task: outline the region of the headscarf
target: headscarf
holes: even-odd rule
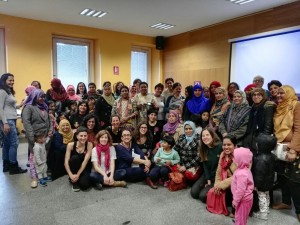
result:
[[[221,83],[218,81],[212,81],[210,84],[209,88],[210,94],[210,100],[212,105],[215,101],[215,94],[211,92],[211,87],[213,84],[216,88],[221,87]]]
[[[66,119],[62,119],[64,120],[61,120],[59,124],[59,128],[58,132],[63,136],[63,144],[67,144],[73,141],[73,136],[74,138],[73,130],[72,132],[71,126],[68,120]],[[62,124],[63,126],[64,124],[68,124],[69,126],[69,130],[66,134],[66,132],[63,132],[62,128]]]
[[[69,90],[69,89],[73,89],[74,90],[74,94],[73,95],[69,95],[68,93],[68,99],[78,101],[82,100],[81,99],[81,97],[75,94],[75,87],[72,85],[68,85],[67,88],[67,94]]]
[[[179,117],[177,112],[172,110],[171,111],[170,109],[169,114],[171,114],[175,115],[176,119],[177,120],[173,123],[171,123],[168,121],[163,127],[163,131],[169,133],[169,134],[173,134],[175,133],[177,128],[179,124]]]
[[[37,99],[43,96],[44,98],[45,94],[41,89],[34,89],[29,95],[24,104],[24,108],[27,105],[36,105],[39,109],[43,110],[48,111],[48,107],[46,103],[44,102],[43,104],[39,104],[37,100],[39,100]]]
[[[275,132],[274,132],[278,142],[282,142],[285,139],[292,129],[294,122],[294,110],[296,105],[298,101],[295,91],[291,86],[287,85],[283,85],[280,89],[284,90],[285,94],[285,97],[282,102],[278,104],[274,117],[274,128]]]
[[[60,79],[56,78],[54,78],[53,80],[52,78],[51,84],[52,84],[56,87],[55,91],[52,87],[50,90],[50,95],[52,99],[56,101],[60,101],[62,102],[66,100],[67,98],[68,100],[68,95],[65,89],[61,83]]]
[[[250,84],[246,86],[244,90],[244,92],[251,90],[252,88],[256,88],[256,85],[254,84]]]
[[[98,158],[98,162],[101,167],[101,152],[105,153],[105,165],[106,173],[109,169],[110,163],[110,147],[108,142],[106,145],[103,145],[99,143],[96,145],[96,149]]]
[[[201,95],[200,97],[196,97],[193,93],[193,98],[187,102],[187,107],[189,111],[193,114],[201,114],[204,110],[209,111],[209,105],[208,101],[204,96],[204,92],[202,86],[198,84],[196,84],[193,88],[194,91],[198,89],[202,90],[201,91]]]
[[[28,86],[25,90],[26,95],[28,95],[35,89],[37,89],[33,86]]]
[[[108,96],[106,96],[103,92],[102,96],[107,103],[112,106],[113,106],[113,105],[115,101],[115,99],[113,95],[111,94]]]
[[[223,87],[219,87],[215,88],[221,90],[224,95],[224,98],[221,100],[215,101],[214,105],[212,107],[210,114],[211,118],[216,117],[218,118],[223,115],[223,114],[226,110],[228,107],[229,100],[228,99],[228,95],[226,89]]]
[[[233,93],[235,94],[237,93],[241,95],[243,99],[242,100],[241,104],[237,105],[232,102],[231,106],[231,110],[227,111],[228,112],[227,118],[224,122],[226,127],[227,132],[229,132],[237,130],[241,125],[244,120],[245,116],[248,115],[251,108],[250,107],[248,104],[247,98],[245,92],[241,91],[242,90],[238,90]]]
[[[191,136],[187,136],[185,133],[185,138],[187,141],[187,143],[191,142],[195,137],[196,133],[196,128],[194,122],[190,121],[186,121],[183,126],[185,130],[185,126],[188,125],[192,128],[193,132]]]

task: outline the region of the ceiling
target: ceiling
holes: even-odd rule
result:
[[[156,36],[163,36],[168,37],[235,18],[243,16],[293,2],[298,0],[257,0],[243,5],[239,5],[231,3],[227,0],[7,0],[7,2],[0,1],[0,14],[10,15],[20,17],[38,20],[77,25],[109,30],[155,37]],[[108,14],[101,18],[95,18],[83,16],[79,14],[84,8],[89,8],[108,12]],[[175,27],[167,30],[161,30],[149,27],[160,22],[175,25]]]

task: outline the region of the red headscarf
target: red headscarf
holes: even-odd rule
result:
[[[251,88],[256,88],[256,85],[254,84],[250,84],[246,86],[244,90],[245,92],[251,90]]]
[[[61,83],[60,79],[57,78],[53,78],[51,82],[51,86],[54,86],[55,88],[52,87],[50,90],[50,95],[52,99],[56,101],[60,101],[62,102],[68,99],[68,95],[65,89]]]

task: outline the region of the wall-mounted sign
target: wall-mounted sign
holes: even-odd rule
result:
[[[117,66],[113,66],[113,74],[115,75],[119,75],[119,67]]]

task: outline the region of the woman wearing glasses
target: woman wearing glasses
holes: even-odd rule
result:
[[[150,160],[148,160],[147,156],[146,158],[143,152],[136,144],[132,142],[132,137],[131,133],[128,129],[124,129],[122,132],[121,140],[122,140],[120,144],[115,147],[117,157],[116,164],[116,170],[123,169],[126,171],[125,180],[131,182],[137,182],[142,181],[146,179],[146,174],[150,172],[149,171],[151,164]]]

